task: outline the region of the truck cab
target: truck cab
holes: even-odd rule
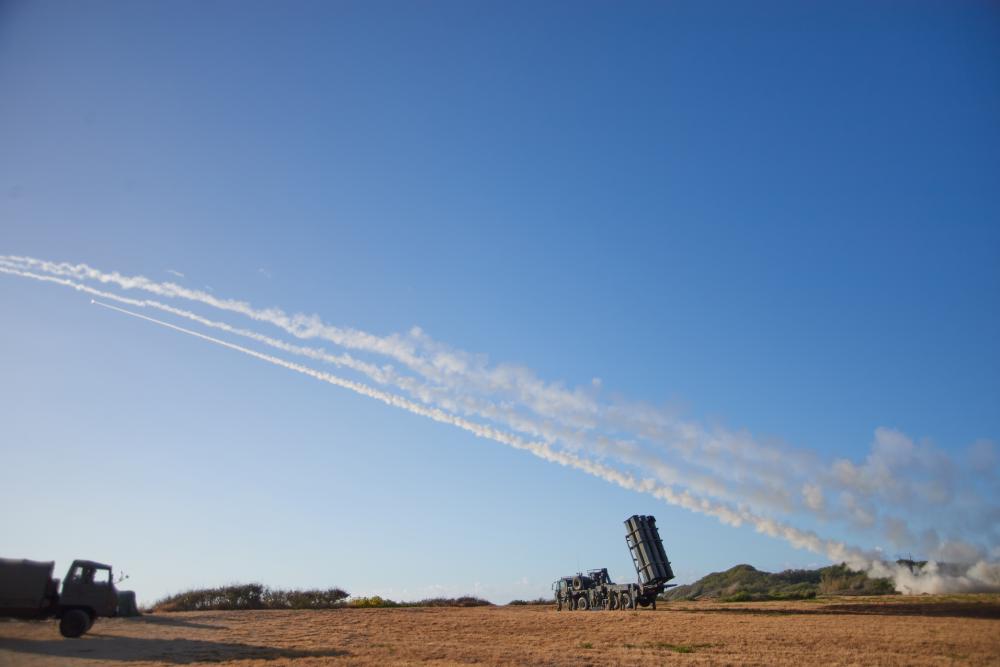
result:
[[[564,604],[569,604],[572,609],[572,599],[571,594],[573,577],[563,577],[553,582],[552,586],[558,610],[561,610]]]
[[[84,609],[92,619],[99,616],[104,617],[114,616],[118,605],[118,593],[114,585],[112,566],[92,561],[74,560],[64,580],[59,605],[64,609]]]

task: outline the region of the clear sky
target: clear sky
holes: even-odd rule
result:
[[[546,392],[604,406],[594,431],[554,404],[526,405],[516,394],[473,388],[463,370],[445,377],[447,400],[481,399],[579,435],[552,445],[853,546],[918,557],[960,541],[978,557],[1000,558],[997,462],[1000,407],[1000,8],[989,2],[536,3],[400,2],[38,2],[0,3],[0,254],[74,263],[321,318],[328,324],[411,341],[413,326],[477,370],[543,380]],[[616,580],[634,579],[621,524],[631,513],[655,514],[680,583],[744,561],[769,570],[826,564],[829,558],[760,533],[744,520],[738,527],[197,339],[91,305],[85,294],[11,274],[0,275],[0,489],[0,556],[56,560],[61,571],[75,557],[106,560],[127,571],[142,601],[192,586],[255,580],[278,586],[329,586],[405,599],[474,592],[497,601],[548,594],[551,580],[586,567],[609,567]],[[169,304],[292,342],[343,352],[330,340],[300,340],[270,325],[181,298]],[[143,313],[375,386],[370,379],[155,312]],[[698,432],[685,446],[622,423],[640,412]],[[355,348],[355,356],[419,376],[397,360]],[[653,469],[659,460],[681,472],[679,479]],[[133,299],[152,296],[92,283]],[[631,445],[646,458],[622,459]]]

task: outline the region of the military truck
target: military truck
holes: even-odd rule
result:
[[[656,598],[671,584],[667,584],[674,576],[662,544],[653,516],[634,515],[625,521],[626,539],[638,578],[638,583],[618,584],[612,582],[606,568],[596,569],[558,579],[553,584],[557,610],[567,609],[582,611],[597,609],[610,610],[629,610],[639,606],[656,608]]]
[[[55,563],[26,560],[0,559],[0,616],[27,619],[59,618],[60,633],[67,638],[78,638],[90,629],[96,618],[116,615],[119,598],[114,583],[111,566],[87,560],[74,560],[70,567],[59,592],[59,580],[52,578]]]

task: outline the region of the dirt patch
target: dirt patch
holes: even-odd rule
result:
[[[1000,659],[1000,596],[951,596],[947,598],[866,598],[770,603],[671,603],[656,611],[600,612],[557,612],[551,607],[532,606],[477,608],[344,609],[312,611],[187,612],[98,621],[91,633],[79,640],[60,639],[54,622],[0,623],[0,665],[88,665],[104,664],[183,665],[230,663],[240,665],[408,664],[452,664],[459,663],[557,665],[660,664],[878,664],[884,665],[997,664]]]

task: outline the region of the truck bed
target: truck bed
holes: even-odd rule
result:
[[[50,607],[56,593],[57,583],[52,578],[55,563],[12,559],[0,559],[0,616],[27,618],[43,616]]]

